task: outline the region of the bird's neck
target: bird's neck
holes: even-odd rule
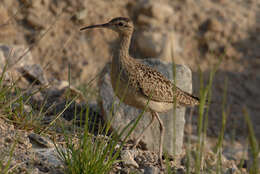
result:
[[[119,43],[117,50],[117,55],[119,59],[126,59],[130,57],[129,54],[129,49],[131,41],[131,37],[130,33],[129,35],[120,34],[119,37],[119,41],[118,45]]]

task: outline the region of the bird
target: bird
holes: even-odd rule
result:
[[[161,166],[164,164],[162,159],[164,135],[165,129],[162,121],[158,113],[166,112],[173,108],[174,102],[177,107],[192,107],[200,104],[200,99],[193,95],[184,91],[179,88],[163,75],[152,67],[143,64],[137,59],[129,55],[129,49],[133,32],[134,32],[134,25],[133,21],[126,17],[116,17],[106,23],[87,26],[80,29],[80,31],[96,28],[103,28],[110,29],[118,33],[119,42],[118,43],[112,57],[111,78],[111,83],[114,91],[117,97],[126,104],[139,109],[146,109],[150,112],[152,117],[148,125],[143,130],[134,143],[133,147],[137,146],[142,137],[154,122],[156,118],[159,121],[160,137],[158,161]]]

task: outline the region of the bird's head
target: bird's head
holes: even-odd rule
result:
[[[129,18],[123,17],[118,17],[111,20],[107,23],[94,25],[88,26],[80,29],[81,31],[84,30],[94,28],[108,28],[113,30],[120,34],[125,35],[131,35],[134,29],[134,27],[133,23]]]

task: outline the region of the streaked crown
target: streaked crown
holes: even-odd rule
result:
[[[118,17],[114,18],[107,23],[94,25],[88,26],[80,29],[82,30],[80,31],[93,28],[108,28],[113,30],[120,34],[127,35],[131,35],[134,29],[134,27],[133,23],[129,18],[123,17]]]

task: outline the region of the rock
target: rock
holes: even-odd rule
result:
[[[46,78],[42,68],[39,64],[34,64],[32,65],[25,65],[23,66],[19,69],[21,73],[29,82],[37,84],[46,85],[48,84],[47,78]]]
[[[160,27],[160,23],[155,19],[147,16],[143,14],[139,14],[141,15],[138,15],[137,19],[136,23],[137,21],[138,26],[144,27],[149,26],[149,27],[158,28]]]
[[[31,173],[34,174],[39,174],[40,173],[38,168],[33,168],[35,169],[31,169]]]
[[[58,154],[56,150],[56,148],[32,148],[33,152],[35,152],[36,157],[39,158],[40,161],[45,161],[43,162],[48,163],[49,166],[57,167],[62,165],[62,163],[58,156]]]
[[[138,168],[139,168],[139,166],[134,159],[134,153],[130,150],[123,150],[120,155],[123,161],[123,165],[126,166],[132,166]]]
[[[25,20],[29,26],[35,29],[44,29],[49,21],[47,20],[51,20],[48,18],[49,14],[47,9],[49,4],[43,1],[34,1],[30,4],[31,6],[32,7],[28,8],[27,13]]]
[[[8,43],[10,42],[10,38],[12,38],[16,37],[16,30],[14,25],[11,24],[13,23],[9,20],[11,16],[8,15],[8,11],[5,7],[5,5],[1,4],[0,7],[0,37],[1,42],[8,42]]]
[[[228,168],[225,172],[225,174],[236,174],[237,172],[239,173],[242,171],[238,172],[238,170],[237,168]]]
[[[68,98],[72,99],[76,97],[76,101],[79,103],[84,102],[85,100],[84,94],[79,90],[67,81],[58,81],[57,79],[53,79],[51,82],[51,84],[52,86],[45,91],[45,94],[50,98],[59,98],[59,101],[63,102],[64,100],[62,99],[67,98]]]
[[[237,56],[238,54],[235,49],[235,48],[230,45],[227,45],[225,48],[225,53],[227,56],[232,58]]]
[[[136,43],[137,47],[142,55],[142,57],[149,58],[153,58],[157,57],[164,61],[171,62],[173,57],[176,64],[184,64],[184,63],[180,57],[180,55],[183,50],[181,43],[180,36],[173,32],[174,31],[163,33],[164,32],[149,31],[145,31],[141,33],[140,33],[136,40],[137,44]]]
[[[31,105],[28,105],[23,103],[22,105],[19,103],[14,102],[14,104],[13,102],[11,106],[14,113],[16,109],[17,110],[19,110],[21,107],[23,112],[19,113],[22,114],[30,114],[32,112],[32,108]]]
[[[185,174],[186,172],[187,171],[183,168],[178,168],[176,174]]]
[[[181,36],[173,31],[167,32],[167,36],[166,34],[167,39],[165,44],[164,45],[162,52],[159,56],[160,59],[164,61],[171,62],[174,60],[175,64],[186,64],[183,60],[182,56],[183,50],[183,46],[184,44],[181,38]]]
[[[0,70],[3,68],[6,62],[5,57],[3,51],[0,51],[0,67],[1,69]]]
[[[81,10],[75,13],[75,15],[73,17],[74,20],[80,22],[82,22],[86,17],[88,13],[88,10],[86,9],[82,9],[84,10]]]
[[[164,21],[168,18],[173,15],[173,8],[166,4],[160,2],[156,2],[149,0],[148,2],[144,3],[144,5],[142,6],[140,11],[148,16],[152,17],[158,19],[156,20]]]
[[[116,173],[131,174],[143,174],[142,169],[130,168],[123,168],[118,172],[114,172]]]
[[[22,131],[18,131],[17,133],[18,133],[16,138],[12,140],[15,141],[16,141],[20,143],[21,144],[20,148],[30,149],[32,146],[32,145],[28,137],[26,132]]]
[[[110,81],[110,64],[105,66],[103,71],[104,75],[100,78],[100,89],[99,93],[101,98],[101,106],[103,113],[104,119],[112,121],[111,124],[112,128],[118,132],[120,132],[129,122],[134,122],[139,115],[142,111],[130,106],[123,104],[118,105],[120,101],[115,95],[112,88]],[[185,108],[181,107],[182,108],[177,108],[166,113],[161,113],[159,114],[164,123],[165,129],[164,147],[164,151],[171,155],[178,154],[182,153],[183,135],[185,120],[184,118],[185,114]],[[190,69],[185,66],[181,65],[176,65],[176,81],[177,86],[187,92],[191,93],[192,88],[191,73]],[[159,151],[159,125],[157,120],[154,125],[149,129],[143,137],[142,141],[146,147],[144,147],[152,151]],[[154,59],[144,59],[143,62],[155,68],[166,76],[170,79],[172,79],[172,64],[166,64],[158,60]],[[130,136],[130,139],[135,139],[142,132],[144,128],[149,122],[151,118],[150,113],[145,113],[139,122],[136,128]],[[175,112],[175,119],[173,116]],[[113,109],[111,113],[112,107]]]
[[[36,144],[41,147],[50,148],[54,147],[53,143],[47,138],[40,135],[38,134],[32,133],[28,135],[28,136],[33,143],[34,141],[34,144]]]
[[[0,57],[3,56],[4,56],[4,58],[0,58],[0,69],[2,69],[7,62],[9,67],[14,65],[16,67],[21,67],[25,65],[30,65],[34,64],[34,60],[33,59],[30,51],[27,50],[29,49],[24,47],[26,46],[19,46],[0,44]]]
[[[152,29],[161,30],[165,29],[165,22],[167,22],[173,15],[173,8],[167,4],[166,4],[159,2],[155,2],[151,0],[142,0],[137,11],[137,21],[136,19],[137,24],[143,28],[149,29],[150,30]]]
[[[208,19],[207,19],[203,22],[202,23],[199,27],[199,31],[201,31],[203,33],[209,31],[217,32],[221,32],[223,28],[222,26],[224,25],[218,20],[214,18],[210,18]]]
[[[30,12],[26,18],[27,25],[28,23],[31,27],[39,29],[43,29],[45,26],[43,21],[42,23],[42,19],[41,21],[39,14],[38,16],[37,13],[34,11],[31,12],[31,14]]]
[[[159,174],[160,172],[159,168],[152,166],[147,166],[149,167],[145,167],[144,170],[144,174]]]
[[[166,43],[167,43],[167,34],[165,34],[158,32],[151,32],[143,31],[137,38],[137,46],[141,53],[145,58],[152,57],[157,57],[162,53]]]
[[[233,160],[238,161],[242,160],[246,155],[247,157],[247,151],[246,153],[245,145],[242,144],[238,142],[232,142],[234,143],[227,144],[227,145],[223,147],[223,155],[229,160]]]
[[[5,72],[5,78],[6,82],[7,80],[11,82],[16,81],[17,86],[18,86],[22,88],[27,88],[30,83],[35,82],[36,85],[47,85],[48,83],[47,79],[42,68],[40,64],[35,64],[32,57],[31,52],[23,46],[14,46],[10,45],[0,44],[0,74],[7,63],[7,66]]]
[[[88,118],[92,121],[93,121],[96,119],[97,122],[101,121],[100,111],[99,108],[95,102],[85,103],[80,103],[72,102],[70,106],[63,112],[62,117],[69,121],[75,119],[79,121],[81,118],[84,123],[85,117],[85,115],[88,114]],[[56,105],[56,107],[48,113],[53,113],[53,114],[62,112],[67,105],[67,102],[64,101]]]

